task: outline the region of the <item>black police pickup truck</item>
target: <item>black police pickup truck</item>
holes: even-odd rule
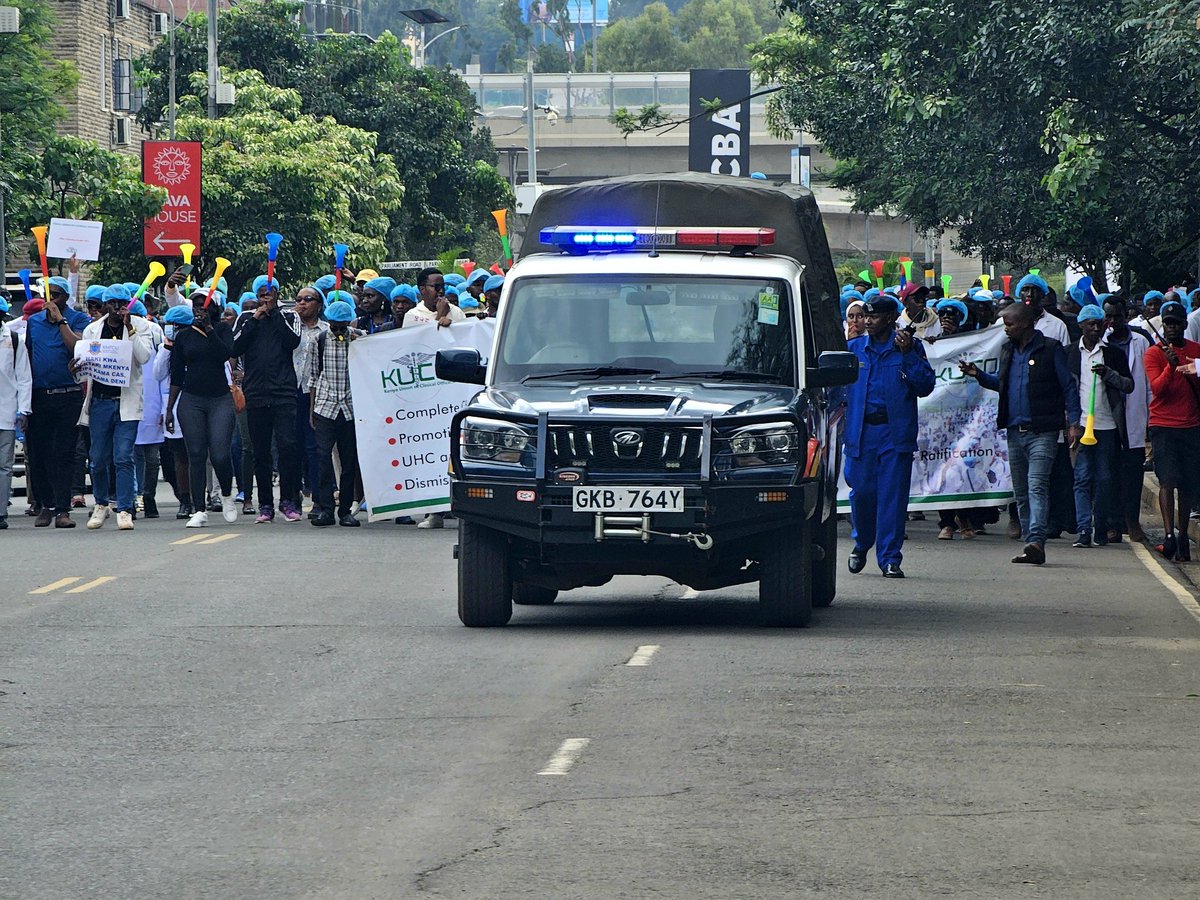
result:
[[[532,212],[522,257],[507,276],[490,360],[471,350],[441,351],[435,363],[439,379],[484,385],[452,423],[452,509],[461,520],[458,556],[460,621],[469,626],[499,626],[510,620],[513,604],[551,604],[561,590],[604,584],[616,574],[659,574],[701,591],[758,580],[761,615],[767,625],[802,626],[835,596],[836,491],[845,386],[857,378],[858,360],[845,349],[832,264],[818,209],[809,191],[794,186],[696,173],[610,179],[555,190],[541,196]]]

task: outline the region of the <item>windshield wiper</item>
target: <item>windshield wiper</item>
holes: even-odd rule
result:
[[[782,381],[780,376],[770,373],[757,372],[748,370],[725,369],[721,370],[695,371],[664,374],[656,376],[656,380],[710,379],[718,380],[778,383]]]
[[[562,379],[591,377],[596,378],[614,376],[639,375],[660,375],[659,370],[644,368],[616,366],[598,366],[583,368],[566,369],[553,372],[528,375],[522,379],[522,384],[531,380],[548,379]]]

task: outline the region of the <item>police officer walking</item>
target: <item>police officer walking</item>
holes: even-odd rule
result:
[[[853,547],[847,563],[850,573],[860,573],[865,566],[867,552],[875,545],[877,561],[885,578],[904,578],[901,561],[913,455],[917,448],[917,398],[931,394],[936,379],[921,344],[908,329],[895,330],[901,309],[898,300],[883,294],[864,305],[867,333],[850,341],[847,347],[860,358],[859,379],[849,388],[845,435],[845,476],[850,489]]]

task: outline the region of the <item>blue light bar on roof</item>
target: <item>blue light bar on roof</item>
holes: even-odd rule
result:
[[[556,226],[540,230],[540,243],[559,247],[568,252],[587,252],[592,249],[638,249],[642,248],[711,247],[750,248],[771,245],[775,239],[775,230],[771,228],[739,227],[724,228],[690,227],[657,228],[649,227],[566,226]]]

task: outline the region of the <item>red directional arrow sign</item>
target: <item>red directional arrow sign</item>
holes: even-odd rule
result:
[[[142,149],[143,180],[146,184],[165,188],[169,193],[161,213],[146,221],[144,235],[144,255],[149,256],[179,256],[179,244],[190,242],[200,248],[202,145],[198,142],[160,141],[144,141]]]

